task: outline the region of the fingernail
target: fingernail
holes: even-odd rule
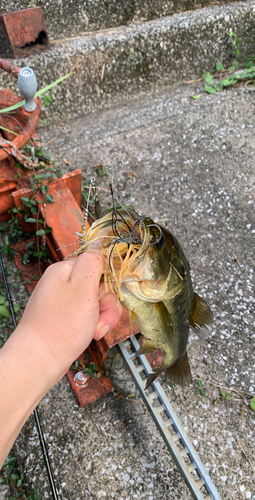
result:
[[[96,331],[95,336],[94,335],[95,340],[99,340],[100,339],[105,335],[110,332],[111,329],[109,325],[106,325],[104,326],[98,330]]]

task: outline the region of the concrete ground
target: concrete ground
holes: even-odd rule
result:
[[[56,137],[50,146],[57,158],[71,162],[70,169],[82,168],[86,180],[94,170],[91,165],[101,163],[108,176],[100,179],[99,192],[105,206],[111,202],[105,188],[112,180],[117,195],[122,201],[126,199],[141,212],[156,218],[169,218],[165,224],[179,240],[190,262],[195,290],[210,304],[214,315],[214,330],[209,339],[205,340],[191,333],[188,352],[194,380],[190,387],[164,386],[173,406],[219,491],[221,498],[238,500],[255,499],[254,472],[254,434],[255,414],[246,401],[255,396],[255,381],[253,347],[255,335],[254,279],[255,267],[254,239],[255,235],[255,219],[254,215],[255,189],[254,163],[255,93],[243,87],[211,96],[203,93],[203,86],[173,86],[155,94],[149,93],[144,97],[70,121],[63,121],[37,131],[44,143]],[[155,500],[176,499],[189,500],[191,496],[148,413],[144,407],[120,358],[116,357],[110,371],[114,385],[124,395],[135,393],[136,403],[111,394],[83,409],[79,408],[66,378],[50,391],[38,407],[61,500],[131,500],[136,499]],[[29,489],[35,483],[42,499],[51,497],[33,416],[26,424],[13,448],[21,472],[25,472]],[[205,397],[200,395],[195,379],[203,380]],[[230,400],[220,394],[219,386],[234,396]],[[199,100],[191,99],[195,93],[201,96]]]

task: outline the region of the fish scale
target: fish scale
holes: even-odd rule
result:
[[[220,500],[219,494],[197,453],[184,430],[167,397],[159,381],[155,379],[152,383],[153,392],[149,393],[145,388],[146,379],[142,380],[140,374],[143,370],[147,378],[151,372],[151,366],[144,355],[138,355],[137,361],[138,365],[137,367],[134,362],[133,354],[138,352],[140,346],[135,336],[128,340],[119,344],[118,347],[122,357],[126,364],[139,391],[169,450],[194,499],[199,500]],[[155,403],[157,399],[160,405],[156,408]],[[165,420],[162,415],[163,411],[167,419]]]

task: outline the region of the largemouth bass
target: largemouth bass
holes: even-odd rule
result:
[[[134,321],[145,339],[137,354],[151,353],[158,349],[162,349],[163,357],[162,365],[149,376],[146,389],[160,373],[164,372],[171,381],[182,385],[189,384],[192,379],[187,353],[187,345],[190,327],[199,332],[204,332],[210,328],[213,321],[212,313],[206,302],[193,291],[189,264],[177,239],[166,229],[146,215],[140,216],[132,209],[119,208],[94,222],[86,232],[80,234],[81,242],[79,253],[86,251],[99,251],[105,260],[106,267],[104,274],[105,285],[115,291],[121,302],[129,312],[132,331]]]

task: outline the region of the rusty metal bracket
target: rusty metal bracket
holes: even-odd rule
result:
[[[0,29],[5,39],[11,46],[14,58],[19,58],[40,53],[46,50],[50,50],[50,45],[42,10],[40,7],[35,7],[11,12],[0,15]]]

